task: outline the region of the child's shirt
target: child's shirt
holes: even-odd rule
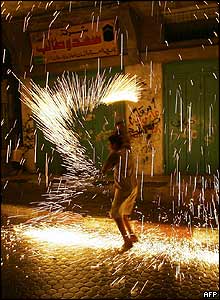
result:
[[[133,188],[137,186],[137,180],[135,172],[135,166],[132,153],[130,149],[124,147],[118,151],[113,151],[109,156],[103,167],[103,172],[113,168],[114,170],[114,181],[115,187],[121,189],[126,190],[129,194],[133,189]]]

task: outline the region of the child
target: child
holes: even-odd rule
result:
[[[124,240],[123,250],[128,250],[133,246],[133,242],[139,241],[130,226],[128,218],[132,211],[137,195],[138,191],[137,180],[135,174],[134,164],[130,148],[123,143],[123,139],[121,135],[114,134],[109,137],[110,145],[110,154],[102,169],[102,173],[105,174],[107,170],[114,168],[114,198],[111,209],[110,214],[115,221],[122,236]]]

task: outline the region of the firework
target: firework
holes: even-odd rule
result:
[[[100,77],[99,75],[95,78],[86,83],[86,78],[80,79],[76,74],[68,75],[58,79],[53,88],[49,88],[47,84],[45,88],[41,88],[32,81],[32,89],[24,88],[23,97],[22,101],[32,109],[33,116],[39,127],[44,133],[46,139],[56,145],[56,150],[61,154],[65,166],[70,173],[75,174],[80,171],[84,173],[94,173],[95,169],[93,162],[86,154],[86,149],[80,145],[79,137],[75,129],[78,123],[83,126],[82,121],[88,113],[92,112],[95,107],[102,103],[109,104],[114,102],[123,100],[138,101],[141,89],[135,76],[117,74],[112,78],[107,81],[103,73]],[[47,73],[47,83],[49,74]]]
[[[49,186],[48,167],[49,161],[46,154],[45,166],[46,186],[48,186],[48,192],[47,196],[49,200],[45,203],[41,203],[41,208],[53,211],[62,207],[63,203],[68,203],[70,198],[73,198],[78,195],[76,189],[83,186],[89,187],[99,171],[95,168],[95,148],[92,142],[89,141],[91,138],[84,125],[87,115],[93,112],[93,110],[101,104],[107,105],[119,101],[138,101],[141,91],[141,86],[135,76],[117,74],[113,77],[107,79],[104,72],[100,75],[99,71],[96,77],[89,80],[85,77],[80,79],[77,74],[63,73],[62,77],[58,78],[53,87],[51,89],[48,85],[49,72],[47,72],[46,87],[42,88],[32,81],[30,90],[19,80],[23,88],[21,90],[22,96],[22,102],[32,109],[33,118],[36,122],[38,127],[42,130],[46,139],[55,145],[56,152],[59,152],[62,158],[63,164],[67,171],[64,177],[66,182],[62,190],[55,191],[55,184]],[[85,147],[81,145],[80,137],[77,131],[79,127],[84,130],[89,139],[88,141],[93,151],[93,157],[90,157]],[[36,148],[37,135],[34,143]],[[12,72],[13,75],[18,79],[16,75]],[[35,162],[36,160],[36,152],[35,154]],[[77,181],[80,177],[81,181]]]

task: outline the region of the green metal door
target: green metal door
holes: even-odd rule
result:
[[[180,171],[185,174],[200,174],[216,172],[219,167],[219,95],[218,80],[219,76],[218,69],[218,61],[212,60],[210,61],[196,61],[178,62],[167,64],[163,66],[165,115],[164,132],[165,136],[164,140],[165,162],[165,173],[169,174],[174,171]]]

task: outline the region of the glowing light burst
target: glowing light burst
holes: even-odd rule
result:
[[[77,125],[84,129],[84,123],[88,114],[92,112],[97,106],[103,103],[108,104],[115,102],[124,100],[131,101],[138,101],[141,91],[141,87],[137,80],[136,76],[131,76],[127,74],[117,74],[108,80],[103,73],[87,81],[86,77],[80,79],[77,74],[72,73],[72,75],[64,73],[61,78],[58,78],[53,88],[42,88],[32,81],[32,87],[29,89],[24,86],[23,98],[22,101],[32,109],[33,116],[39,127],[43,132],[47,140],[56,145],[56,149],[61,155],[63,159],[63,163],[66,168],[68,173],[77,176],[82,173],[84,178],[96,173],[96,169],[92,160],[88,156],[86,152],[86,148],[80,144],[80,138],[77,132]],[[90,137],[89,132],[85,130],[88,140]]]
[[[84,248],[91,248],[99,250],[115,249],[119,250],[123,242],[119,234],[115,232],[115,225],[113,221],[108,219],[90,218],[83,218],[72,224],[58,224],[52,225],[42,222],[37,226],[32,224],[21,224],[13,227],[15,234],[12,239],[14,243],[16,239],[29,241],[31,244],[34,243],[34,249],[40,248],[43,252],[47,252],[51,247],[68,249],[69,247]],[[204,245],[202,241],[198,238],[179,238],[175,235],[169,236],[161,232],[158,227],[151,228],[145,227],[145,232],[139,235],[139,242],[135,244],[130,250],[124,253],[128,260],[135,256],[137,257],[148,258],[153,259],[158,265],[163,264],[165,257],[171,264],[180,263],[189,263],[197,261],[199,263],[219,265],[219,255],[216,242]],[[2,234],[4,235],[7,229],[3,229]],[[214,234],[210,230],[208,235]]]

